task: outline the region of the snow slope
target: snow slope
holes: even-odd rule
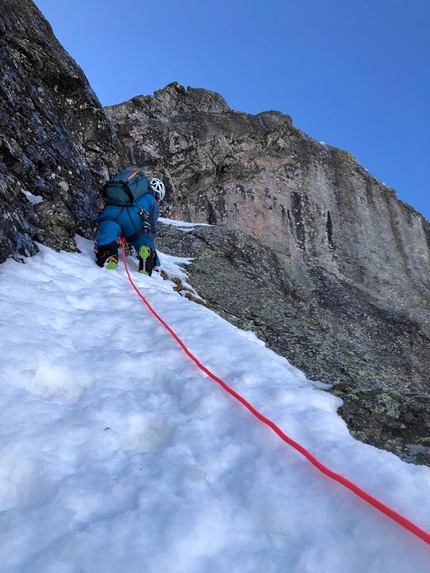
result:
[[[429,573],[430,547],[337,483],[329,480],[194,365],[134,292],[121,265],[115,272],[98,268],[94,263],[91,242],[78,237],[81,253],[56,253],[41,246],[41,253],[22,264],[10,260],[0,266],[0,404],[0,572],[17,573],[261,573]],[[233,327],[209,310],[176,294],[173,282],[137,274],[137,261],[128,258],[133,279],[150,303],[204,365],[240,393],[327,466],[351,480],[426,531],[430,531],[430,468],[404,463],[391,454],[353,440],[336,411],[341,402],[323,390],[324,384],[306,379],[305,375],[266,347],[252,334]],[[161,254],[163,268],[180,273],[178,259]]]

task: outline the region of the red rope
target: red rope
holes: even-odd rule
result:
[[[242,404],[256,417],[263,423],[270,427],[281,439],[304,456],[319,470],[328,477],[333,480],[338,482],[378,510],[421,539],[426,543],[430,545],[430,534],[425,531],[392,509],[375,498],[346,478],[334,472],[328,468],[319,461],[301,445],[290,438],[273,422],[258,411],[244,398],[202,364],[190,351],[183,342],[171,328],[156,312],[135,285],[130,275],[126,260],[123,241],[122,246],[123,259],[127,275],[132,286],[142,300],[150,311],[155,317],[167,330],[181,347],[187,355],[203,372],[220,385],[231,395]]]

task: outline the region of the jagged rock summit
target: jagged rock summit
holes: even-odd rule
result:
[[[184,88],[175,82],[151,96],[139,96],[127,102],[106,109],[125,147],[130,162],[164,170],[170,184],[170,210],[173,215],[188,220],[219,224],[225,223],[247,233],[294,260],[318,263],[334,275],[347,277],[361,285],[386,296],[387,289],[410,298],[412,286],[423,290],[423,296],[427,299],[430,286],[428,273],[430,225],[417,211],[398,200],[394,190],[387,187],[361,167],[350,153],[317,142],[293,126],[291,118],[278,112],[268,112],[252,115],[231,110],[220,95],[200,89]]]

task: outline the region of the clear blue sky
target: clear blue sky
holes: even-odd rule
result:
[[[36,0],[37,5],[51,24],[58,39],[82,68],[103,105],[123,102],[136,95],[148,95],[174,81],[186,86],[199,87],[219,92],[233,109],[254,114],[268,110],[276,110],[291,115],[295,125],[313,138],[351,152],[366,169],[396,191],[399,198],[413,206],[430,220],[429,174],[430,170],[430,0],[219,0],[212,2],[201,0],[46,0]]]

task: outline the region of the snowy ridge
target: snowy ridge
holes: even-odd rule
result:
[[[42,246],[40,255],[21,264],[9,260],[0,267],[1,402],[0,435],[0,572],[29,573],[136,573],[191,573],[256,572],[338,573],[429,572],[430,548],[318,471],[197,369],[164,328],[154,319],[132,289],[121,265],[117,271],[100,270],[94,263],[91,242],[78,238],[81,253],[56,253]],[[323,391],[325,384],[307,380],[304,374],[267,348],[251,333],[238,330],[207,309],[176,294],[173,282],[137,274],[137,261],[128,259],[133,279],[154,308],[202,362],[331,469],[343,475],[421,527],[430,532],[430,469],[402,462],[393,455],[353,440],[336,410],[341,401]],[[161,254],[162,267],[171,272],[184,273],[177,263],[186,261]]]

